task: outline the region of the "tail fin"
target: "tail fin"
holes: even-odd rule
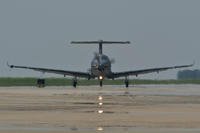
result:
[[[103,51],[102,48],[103,50],[102,45],[105,44],[130,44],[130,42],[128,41],[106,41],[101,40],[97,41],[72,41],[71,44],[99,44],[99,54],[102,54],[103,52]]]

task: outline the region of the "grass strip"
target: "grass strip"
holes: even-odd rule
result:
[[[200,84],[200,79],[196,80],[157,80],[139,79],[130,79],[130,84],[134,85],[135,83],[136,85],[143,84]],[[32,78],[26,77],[24,78],[0,78],[0,86],[36,86],[37,84],[37,78]],[[66,78],[45,78],[46,86],[71,86],[72,84],[72,79]],[[78,79],[78,85],[84,85],[82,86],[93,85],[99,85],[99,81],[98,80],[94,80]],[[103,83],[105,85],[124,85],[124,79],[119,79],[115,80],[104,80]]]

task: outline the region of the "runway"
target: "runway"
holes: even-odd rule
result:
[[[98,132],[111,133],[115,132],[119,133],[123,132],[128,133],[138,132],[143,133],[200,133],[200,85],[138,85],[127,89],[122,86],[104,86],[101,88],[97,86],[79,86],[75,89],[71,87],[48,87],[44,88],[28,87],[0,87],[0,132],[15,133],[64,133],[91,133]]]

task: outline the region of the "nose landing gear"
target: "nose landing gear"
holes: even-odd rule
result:
[[[103,76],[99,76],[99,82],[100,80],[99,84],[101,88],[103,85],[103,81],[104,77]]]
[[[102,87],[103,83],[102,79],[101,81],[100,79],[100,87]]]

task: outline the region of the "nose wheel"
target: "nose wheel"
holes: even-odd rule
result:
[[[100,79],[100,87],[102,87],[103,83],[102,79],[101,81]]]

